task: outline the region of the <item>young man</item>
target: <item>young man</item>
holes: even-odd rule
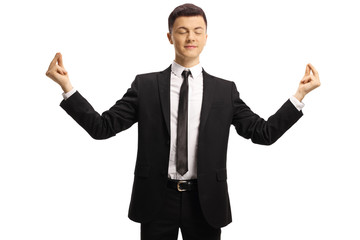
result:
[[[190,4],[185,4],[178,7],[170,14],[168,39],[175,49],[175,59],[169,68],[161,72],[138,75],[122,99],[100,116],[80,94],[74,90],[64,67],[61,54],[57,53],[46,74],[62,87],[65,99],[61,103],[61,107],[71,116],[95,139],[103,139],[111,137],[138,122],[138,153],[135,170],[132,196],[129,211],[129,218],[141,223],[141,239],[177,239],[179,228],[185,240],[196,239],[220,239],[221,228],[232,222],[227,186],[226,158],[228,138],[230,126],[234,125],[238,134],[259,144],[272,144],[288,130],[301,116],[302,100],[307,93],[320,86],[319,75],[312,65],[308,64],[304,75],[295,94],[273,115],[266,121],[254,113],[250,109],[241,99],[234,83],[210,75],[201,68],[199,57],[207,41],[207,23],[205,14],[200,7]]]

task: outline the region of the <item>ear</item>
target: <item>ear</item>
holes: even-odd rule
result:
[[[170,44],[173,44],[172,37],[173,36],[169,33],[167,33],[168,41],[169,39]]]
[[[205,38],[205,42],[204,46],[206,46],[208,35],[206,33]]]

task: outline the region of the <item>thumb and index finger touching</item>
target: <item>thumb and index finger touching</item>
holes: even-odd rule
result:
[[[60,52],[57,53],[56,53],[55,57],[54,57],[49,66],[49,70],[50,69],[56,65],[57,62],[60,67],[64,68],[62,56]]]
[[[319,86],[320,86],[319,74],[318,73],[314,66],[312,64],[308,63],[306,66],[305,74],[301,82],[303,84],[304,84],[308,83],[313,82],[313,86],[314,84],[315,88]],[[311,71],[314,74],[310,74]]]
[[[53,59],[50,64],[48,69],[48,73],[51,69],[55,68],[56,70],[56,72],[59,72],[59,70],[61,74],[67,74],[67,72],[64,67],[63,62],[62,56],[60,52],[58,52]],[[56,66],[56,63],[58,63],[58,66]]]
[[[312,71],[313,75],[317,78],[319,77],[318,73],[314,66],[310,63],[309,62],[306,66],[306,68],[305,75],[309,75],[310,74],[310,70]]]
[[[317,71],[314,66],[310,63],[309,62],[306,66],[305,74],[303,78],[303,83],[307,81],[305,79],[309,80],[311,79],[315,80],[315,79],[319,80],[319,75]],[[310,75],[310,73],[311,72],[314,74]]]

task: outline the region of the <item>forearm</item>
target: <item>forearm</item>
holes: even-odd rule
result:
[[[248,126],[252,126],[247,129],[250,133],[248,133],[251,137],[252,142],[263,145],[270,145],[274,143],[289,129],[301,118],[303,114],[302,111],[298,111],[293,105],[289,99],[288,101],[283,104],[279,110],[266,121],[259,117],[258,119]]]
[[[113,136],[117,133],[126,129],[133,125],[137,120],[137,93],[131,87],[127,92],[122,99],[116,102],[111,108],[100,115],[91,105],[77,90],[67,99],[62,101],[60,105],[73,119],[89,133],[89,135],[95,139],[105,139]]]
[[[263,145],[268,145],[272,144],[278,140],[287,130],[299,120],[303,114],[295,105],[290,99],[283,104],[278,111],[274,114],[266,121],[253,112],[240,98],[235,85],[233,85],[233,112],[232,124],[235,126],[237,133],[247,139],[251,139],[255,143]]]
[[[107,126],[106,120],[97,112],[95,110],[87,100],[81,96],[80,92],[74,92],[68,100],[63,100],[60,105],[83,129],[87,131],[89,135],[95,139],[105,139],[114,136],[115,134],[111,127]]]

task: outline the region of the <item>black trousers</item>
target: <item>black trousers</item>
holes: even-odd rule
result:
[[[157,218],[150,222],[141,224],[141,240],[177,240],[179,229],[180,229],[184,240],[220,240],[221,229],[216,229],[209,225],[204,218],[200,206],[197,190],[188,191],[184,192],[180,192],[174,189],[167,188],[166,200],[164,205]]]

